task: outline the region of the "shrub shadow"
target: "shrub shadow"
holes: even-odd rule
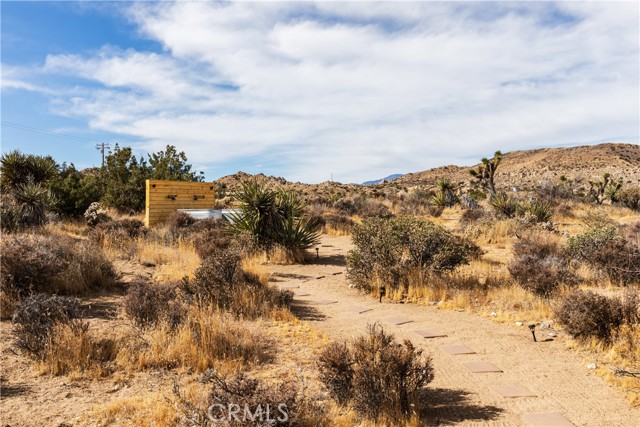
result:
[[[5,378],[0,378],[0,399],[3,399],[21,395],[26,394],[31,390],[31,387],[23,384],[16,384],[8,385]]]
[[[327,318],[327,316],[321,313],[317,308],[312,306],[307,302],[298,301],[294,301],[290,309],[293,314],[300,320],[317,321],[321,321]]]
[[[420,400],[425,402],[425,406],[421,411],[421,417],[426,420],[429,420],[429,425],[444,425],[469,421],[487,421],[496,419],[504,410],[498,407],[490,405],[483,406],[475,404],[471,400],[472,393],[462,389],[426,388],[423,393]]]

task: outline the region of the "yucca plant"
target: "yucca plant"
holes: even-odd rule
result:
[[[35,183],[31,178],[25,183],[20,185],[14,190],[13,194],[16,203],[19,219],[19,223],[24,226],[38,226],[43,225],[46,221],[46,212],[54,205],[54,200],[52,195],[49,190],[39,183]]]
[[[534,200],[526,206],[526,212],[534,218],[537,223],[549,222],[553,214],[552,206],[548,203],[541,201]]]
[[[50,157],[44,157],[24,154],[17,150],[2,155],[0,159],[1,184],[4,191],[11,191],[30,182],[38,184],[45,183],[55,176],[57,169],[57,163]]]
[[[273,190],[255,181],[244,182],[240,189],[234,193],[234,198],[240,205],[240,212],[232,216],[233,221],[230,226],[233,232],[253,235],[259,246],[269,249],[278,244],[288,250],[303,250],[311,247],[319,241],[318,224],[309,222],[309,219],[305,213],[305,203],[299,195],[292,191],[286,191],[282,189]]]
[[[507,217],[513,217],[516,213],[518,209],[518,205],[516,201],[511,198],[508,194],[504,193],[499,193],[490,198],[490,202],[491,206],[499,213]]]

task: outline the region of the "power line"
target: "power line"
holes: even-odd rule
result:
[[[87,138],[65,134],[46,130],[11,122],[2,120],[1,123],[4,126],[26,131],[45,134],[52,136],[73,140],[81,142],[97,142],[103,144],[109,144],[99,140]]]

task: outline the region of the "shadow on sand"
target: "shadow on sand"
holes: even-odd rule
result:
[[[468,421],[487,421],[496,419],[504,411],[501,408],[489,405],[485,406],[476,404],[471,401],[473,394],[467,391],[459,389],[453,389],[437,388],[433,389],[427,388],[424,392],[422,399],[426,404],[421,413],[423,419],[429,420],[429,425],[448,425]]]

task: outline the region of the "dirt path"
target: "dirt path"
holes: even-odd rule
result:
[[[514,325],[496,323],[468,313],[443,310],[429,306],[383,303],[349,288],[345,276],[344,256],[350,248],[350,238],[324,236],[320,249],[320,259],[314,264],[271,267],[279,286],[293,286],[296,293],[294,308],[299,316],[334,339],[344,339],[364,332],[367,324],[379,321],[387,329],[402,339],[409,339],[432,356],[436,372],[435,380],[430,386],[433,390],[430,417],[434,425],[493,426],[566,425],[554,423],[531,424],[528,419],[530,413],[559,413],[574,426],[631,427],[640,426],[640,413],[625,400],[622,393],[608,385],[591,370],[586,368],[586,364],[579,355],[567,349],[561,333],[553,340],[548,337],[549,330],[537,333],[549,341],[534,343],[526,326],[519,328]],[[493,386],[514,385],[523,387],[536,396],[511,398],[500,395]],[[477,361],[490,362],[504,372],[470,373],[463,364]],[[443,350],[442,346],[464,344],[477,354],[451,355]],[[445,337],[426,339],[417,334],[415,330],[431,330],[443,333]],[[389,322],[392,317],[403,318],[412,322],[399,325]],[[360,314],[349,311],[354,307],[362,307],[371,310]],[[293,275],[305,276],[297,279]]]

